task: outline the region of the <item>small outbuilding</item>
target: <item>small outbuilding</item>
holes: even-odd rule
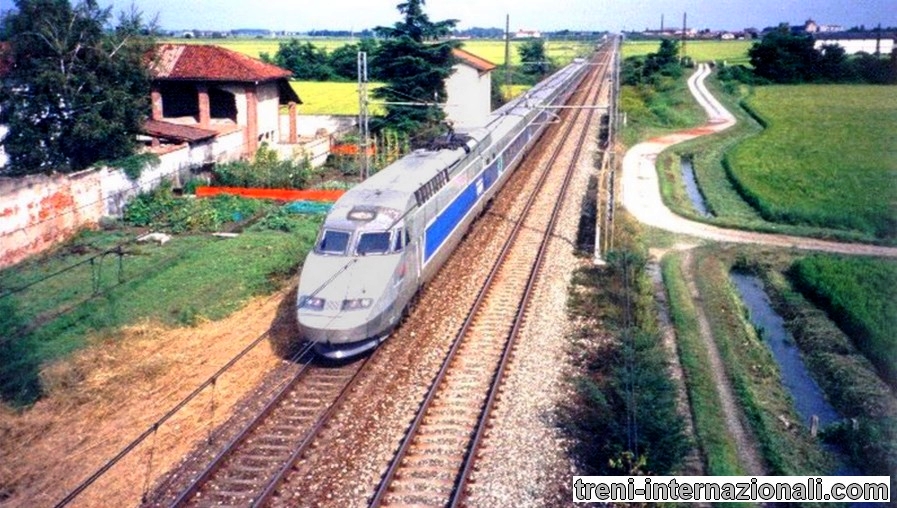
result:
[[[444,109],[448,119],[455,128],[468,129],[483,126],[491,111],[491,73],[497,66],[488,61],[462,49],[454,49],[453,54],[457,61],[452,74],[446,81],[447,103]]]

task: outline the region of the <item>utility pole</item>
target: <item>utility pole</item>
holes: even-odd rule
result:
[[[687,13],[683,13],[683,18],[682,41],[682,60],[686,59],[686,43],[687,21]]]
[[[506,14],[505,48],[505,92],[510,95],[511,79],[510,47],[509,17],[509,14]],[[501,99],[504,100],[504,97]]]
[[[368,90],[368,80],[367,57],[366,52],[359,51],[357,57],[358,84],[359,100],[359,115],[358,119],[359,131],[359,147],[361,166],[361,181],[365,180],[369,177],[370,167],[369,140],[370,135],[369,131]]]

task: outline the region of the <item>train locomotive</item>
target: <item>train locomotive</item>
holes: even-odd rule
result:
[[[296,308],[299,329],[304,339],[313,343],[318,354],[331,359],[347,358],[371,350],[384,340],[401,320],[413,298],[424,284],[433,278],[494,195],[505,183],[526,152],[556,115],[544,106],[564,104],[585,75],[586,64],[578,59],[490,115],[484,127],[454,135],[454,143],[444,143],[441,148],[415,150],[346,192],[331,208],[319,232],[316,243],[303,264],[297,293]]]

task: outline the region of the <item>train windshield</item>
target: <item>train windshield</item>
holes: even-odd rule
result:
[[[360,236],[356,250],[358,255],[379,254],[384,254],[389,252],[390,246],[390,234],[387,232],[377,232],[375,233],[364,233]]]
[[[350,237],[350,233],[346,232],[330,230],[325,230],[317,247],[317,252],[325,254],[345,255]]]

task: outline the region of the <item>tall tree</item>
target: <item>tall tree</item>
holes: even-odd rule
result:
[[[756,75],[777,83],[798,83],[806,81],[811,81],[818,77],[817,70],[821,54],[814,48],[814,39],[808,35],[793,35],[786,24],[782,24],[777,29],[766,34],[760,42],[754,43],[748,52],[752,66]]]
[[[292,39],[285,43],[281,43],[273,61],[278,66],[291,70],[294,78],[299,80],[326,81],[332,79],[334,75],[326,50],[318,48],[309,42],[301,42],[296,39]]]
[[[386,117],[372,121],[372,126],[375,130],[390,128],[411,135],[414,146],[423,145],[446,128],[443,123],[445,115],[438,103],[444,103],[446,99],[445,80],[450,76],[455,60],[451,52],[460,43],[440,39],[449,35],[458,20],[431,21],[423,11],[424,0],[409,0],[396,6],[405,19],[391,27],[378,27],[374,30],[383,40],[374,63],[386,85],[373,91],[374,97],[388,102]]]
[[[86,168],[100,161],[110,161],[132,155],[137,147],[136,135],[149,112],[151,79],[146,59],[152,48],[152,29],[146,26],[136,10],[121,15],[117,26],[110,27],[110,8],[101,9],[95,0],[81,0],[74,6],[67,0],[16,0],[14,10],[8,12],[1,21],[12,65],[0,84],[0,123],[6,124],[9,130],[3,142],[8,155],[7,174],[70,172]]]
[[[522,62],[522,68],[524,73],[539,76],[543,76],[550,71],[551,65],[546,54],[545,41],[542,39],[531,39],[522,43],[518,48],[518,52]]]

